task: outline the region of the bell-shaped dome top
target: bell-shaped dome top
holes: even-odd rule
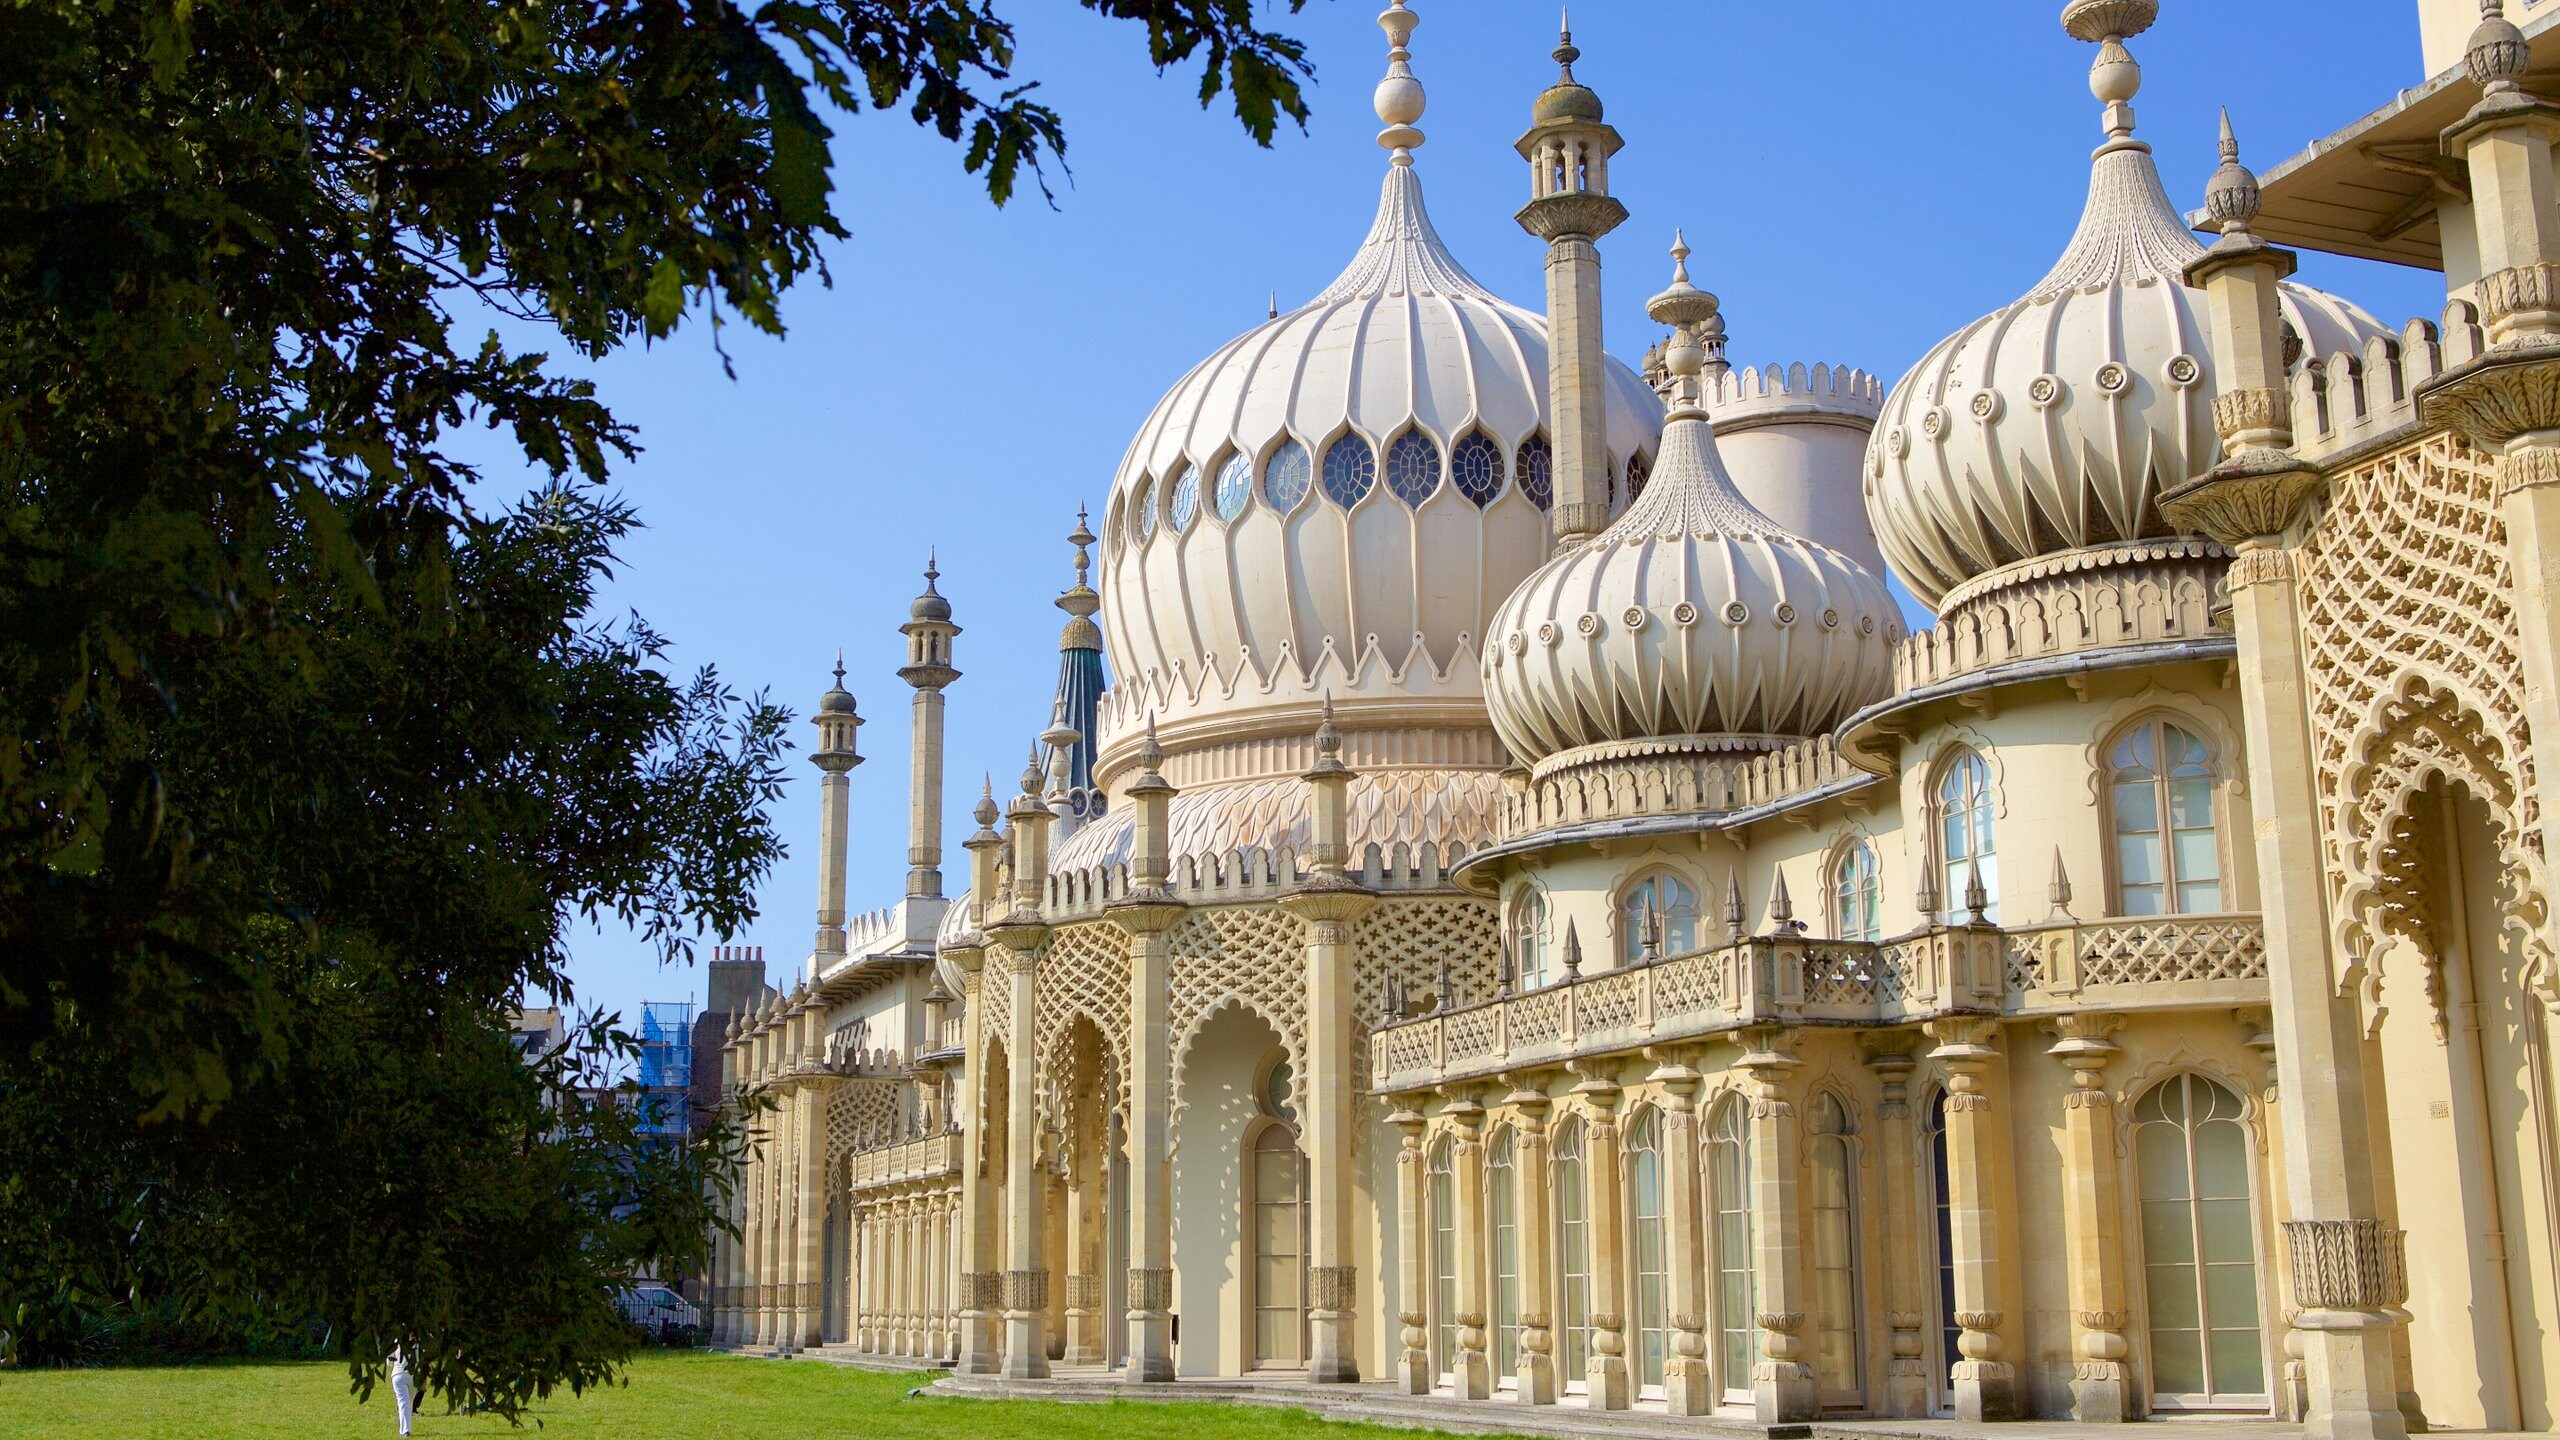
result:
[[[2019,300],[1947,337],[1910,370],[1888,397],[1867,456],[1866,501],[1884,557],[1915,595],[1931,607],[1965,579],[2038,554],[2174,533],[2157,512],[2156,494],[2210,468],[2220,458],[2206,297],[2183,282],[2184,267],[2204,250],[2167,198],[2148,145],[2134,138],[2131,106],[2141,73],[2122,42],[2150,25],[2155,0],[2078,0],[2063,13],[2067,30],[2102,47],[2091,74],[2091,90],[2106,106],[2108,141],[2095,152],[2086,208],[2071,242],[2050,272]],[[2354,350],[2387,330],[2345,299],[2287,284],[2280,307],[2292,337],[2314,355]]]
[[[1825,731],[1890,690],[1890,646],[1900,633],[1897,608],[1881,580],[1842,554],[1787,530],[1744,500],[1722,463],[1703,401],[1704,332],[1715,318],[1715,298],[1689,286],[1684,266],[1652,307],[1655,317],[1682,326],[1664,355],[1675,396],[1657,464],[1641,497],[1595,539],[1548,562],[1519,586],[1498,610],[1484,666],[1487,701],[1497,731],[1515,758],[1532,764],[1587,746],[1633,741],[1676,741],[1714,749],[1759,748]]]
[[[1140,428],[1119,469],[1104,516],[1101,623],[1118,674],[1100,719],[1106,771],[1154,713],[1167,747],[1179,753],[1211,730],[1223,738],[1304,733],[1327,692],[1351,712],[1413,724],[1482,725],[1478,658],[1493,608],[1550,551],[1552,488],[1547,326],[1542,315],[1498,299],[1463,268],[1432,227],[1412,160],[1423,103],[1402,45],[1416,18],[1400,2],[1385,15],[1393,66],[1378,103],[1391,158],[1374,223],[1349,265],[1319,296],[1229,341],[1177,383]],[[1640,377],[1613,360],[1607,377],[1607,444],[1624,496],[1628,465],[1647,466],[1660,436],[1660,403]]]

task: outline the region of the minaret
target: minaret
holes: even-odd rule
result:
[[[953,664],[953,640],[962,630],[952,622],[951,604],[935,588],[939,575],[934,556],[929,551],[925,589],[912,604],[910,621],[900,628],[909,641],[907,663],[896,673],[915,689],[911,747],[909,871],[905,896],[911,901],[941,898],[942,809],[945,688],[961,676]]]
[[[1075,548],[1075,584],[1057,597],[1055,604],[1070,617],[1060,636],[1061,658],[1053,712],[1063,726],[1074,733],[1063,787],[1080,816],[1089,819],[1094,801],[1092,763],[1096,744],[1099,700],[1105,683],[1101,632],[1093,617],[1100,608],[1100,597],[1090,583],[1090,548],[1097,538],[1091,533],[1086,512],[1080,508],[1077,528],[1067,538]],[[1063,746],[1055,725],[1040,738],[1055,751]],[[1046,772],[1048,756],[1043,756],[1041,768]]]
[[[1570,68],[1579,55],[1567,26],[1553,55],[1562,69],[1557,82],[1537,97],[1531,127],[1515,147],[1532,166],[1533,198],[1515,217],[1525,230],[1548,243],[1549,390],[1553,414],[1554,500],[1550,521],[1559,544],[1570,544],[1600,531],[1610,519],[1600,261],[1596,241],[1627,219],[1627,209],[1607,192],[1607,163],[1624,142],[1604,120],[1600,97],[1577,81]]]
[[[822,773],[822,828],[819,857],[821,886],[814,972],[824,972],[828,959],[844,957],[846,949],[847,840],[849,824],[849,772],[863,761],[857,750],[857,730],[864,722],[857,712],[855,697],[843,688],[844,669],[840,652],[834,672],[835,685],[823,695],[812,722],[819,730],[819,744],[809,759]]]

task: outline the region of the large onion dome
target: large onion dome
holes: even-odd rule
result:
[[[2157,512],[2156,494],[2210,468],[2220,458],[2206,297],[2183,283],[2184,267],[2204,251],[2165,195],[2149,146],[2133,138],[2132,100],[2141,71],[2123,45],[2156,17],[2156,0],[2075,0],[2063,13],[2066,30],[2101,47],[2089,84],[2106,108],[2107,142],[2095,152],[2088,198],[2078,229],[2053,269],[2019,300],[1949,336],[1913,367],[1888,397],[1867,457],[1867,504],[1885,559],[1919,599],[1934,608],[1954,585],[2001,566],[2045,553],[2174,533]],[[2314,355],[2354,349],[2387,331],[2372,316],[2342,298],[2286,284],[2281,309],[2292,338]]]
[[[1483,727],[1478,655],[1495,606],[1549,552],[1552,462],[1546,319],[1494,296],[1453,257],[1431,224],[1413,162],[1423,98],[1402,57],[1415,16],[1399,1],[1385,16],[1396,66],[1377,94],[1391,156],[1372,229],[1340,276],[1313,299],[1234,338],[1193,369],[1154,407],[1122,461],[1103,518],[1102,622],[1117,674],[1102,716],[1102,769],[1112,774],[1151,713],[1176,755],[1203,741],[1311,733],[1324,695],[1336,696],[1350,725]],[[1650,462],[1661,429],[1660,401],[1631,369],[1608,365],[1606,441],[1624,498],[1626,467]]]
[[[1651,303],[1654,318],[1681,326],[1664,355],[1674,397],[1659,460],[1642,495],[1599,536],[1538,569],[1501,605],[1484,665],[1487,702],[1497,731],[1515,758],[1530,765],[1589,746],[1632,741],[1671,742],[1703,749],[1754,749],[1825,731],[1890,688],[1890,646],[1900,633],[1897,610],[1881,579],[1842,554],[1785,529],[1746,501],[1723,465],[1703,401],[1704,331],[1715,318],[1715,298],[1691,286],[1682,263],[1671,288]]]

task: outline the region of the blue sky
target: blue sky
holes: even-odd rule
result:
[[[904,876],[908,703],[897,631],[933,545],[960,625],[945,814],[956,843],[985,770],[1008,776],[1045,722],[1076,506],[1100,506],[1127,442],[1161,394],[1212,348],[1325,285],[1366,233],[1383,167],[1369,91],[1385,66],[1375,0],[1320,0],[1270,23],[1307,41],[1317,72],[1311,124],[1259,150],[1222,111],[1200,112],[1191,74],[1154,75],[1139,31],[1050,0],[1007,0],[1021,37],[1017,68],[1066,119],[1071,145],[1054,210],[1033,196],[996,211],[952,149],[891,113],[838,118],[834,182],[851,238],[829,249],[832,289],[810,282],[787,299],[785,340],[725,331],[737,378],[724,377],[706,325],[593,368],[604,394],[647,447],[615,480],[649,528],[628,542],[608,606],[641,612],[674,640],[681,668],[712,662],[741,690],[766,689],[805,717],[840,647],[867,724],[853,790],[852,896],[857,909],[893,901]],[[1936,340],[2034,283],[2074,229],[2100,114],[2084,79],[2092,50],[2061,33],[2053,0],[1733,5],[1585,0],[1575,11],[1578,69],[1628,140],[1610,179],[1634,217],[1605,243],[1609,348],[1632,359],[1657,335],[1641,304],[1667,277],[1672,227],[1686,227],[1696,282],[1722,296],[1736,364],[1828,360],[1897,376]],[[2413,0],[2166,0],[2160,25],[2131,45],[2146,72],[2137,112],[2175,200],[2192,208],[2213,168],[2216,106],[2229,104],[2249,160],[2263,170],[2422,79]],[[1435,222],[1458,256],[1497,293],[1538,305],[1543,251],[1510,220],[1528,180],[1510,146],[1553,68],[1555,9],[1544,0],[1418,0],[1413,66],[1431,96],[1419,164]],[[816,890],[814,773],[797,753],[778,820],[791,846],[742,942],[764,945],[772,972],[788,976],[809,950]],[[702,971],[663,968],[637,939],[611,932],[582,935],[573,967],[581,1005],[702,998]],[[2392,323],[2442,306],[2436,275],[2307,255],[2299,280],[2343,293]],[[955,843],[945,867],[955,891],[966,871]]]

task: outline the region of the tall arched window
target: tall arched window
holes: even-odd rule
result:
[[[1698,948],[1698,892],[1671,872],[1653,870],[1622,892],[1618,908],[1619,951],[1622,963],[1633,964],[1643,957],[1648,916],[1661,927],[1662,956],[1686,954]]]
[[[1503,463],[1499,448],[1479,429],[1462,437],[1450,450],[1450,465],[1453,481],[1462,494],[1480,508],[1490,504],[1499,493],[1503,482]]]
[[[1551,446],[1543,432],[1535,432],[1520,444],[1515,461],[1516,482],[1521,492],[1542,512],[1551,509],[1553,494],[1553,459]]]
[[[1840,852],[1835,862],[1833,875],[1835,939],[1872,942],[1881,939],[1881,890],[1879,869],[1875,849],[1864,841],[1853,841]]]
[[[1357,433],[1346,433],[1334,441],[1326,450],[1323,463],[1323,487],[1327,497],[1346,509],[1355,505],[1371,491],[1376,478],[1375,454],[1367,441]]]
[[[1132,493],[1129,505],[1130,520],[1138,539],[1142,541],[1152,535],[1156,523],[1155,492],[1153,479],[1143,478]]]
[[[2261,1408],[2267,1399],[2257,1283],[2256,1234],[2250,1211],[2250,1143],[2243,1124],[2244,1107],[2237,1094],[2202,1076],[2182,1073],[2145,1092],[2132,1111],[2149,1325],[2152,1391],[2159,1405]]]
[[[1187,532],[1198,515],[1200,496],[1200,477],[1196,468],[1186,464],[1181,467],[1170,488],[1169,515],[1172,528],[1177,532]]]
[[[1590,1239],[1587,1221],[1582,1129],[1578,1121],[1569,1121],[1557,1128],[1550,1159],[1551,1208],[1556,1218],[1557,1323],[1554,1333],[1560,1384],[1579,1386],[1586,1382],[1590,1349],[1591,1282]]]
[[[1544,891],[1533,885],[1525,887],[1513,911],[1513,954],[1517,969],[1517,989],[1523,993],[1541,988],[1549,982],[1549,907]]]
[[[1924,1148],[1935,1250],[1940,1349],[1936,1371],[1941,1401],[1952,1399],[1952,1367],[1961,1357],[1959,1342],[1961,1329],[1956,1320],[1955,1264],[1952,1252],[1952,1208],[1946,1122],[1947,1091],[1934,1089],[1925,1112]]]
[[[2214,774],[2208,749],[2195,734],[2157,715],[2136,723],[2120,735],[2109,751],[2109,795],[2114,837],[2118,914],[2129,916],[2211,913],[2222,908]]]
[[[1312,462],[1306,447],[1293,438],[1283,442],[1265,462],[1263,487],[1265,499],[1275,510],[1285,514],[1293,509],[1310,491],[1312,480]]]
[[[1995,924],[1999,919],[1999,884],[1993,832],[1994,803],[1989,766],[1978,752],[1962,748],[1944,766],[1937,789],[1942,902],[1946,924],[1964,923],[1971,914],[1965,898],[1976,867],[1987,899],[1984,917]]]
[[[1744,1108],[1738,1097],[1728,1095],[1712,1111],[1708,1133],[1707,1174],[1720,1381],[1727,1398],[1749,1400],[1757,1333],[1750,1190],[1751,1174]]]
[[[1491,1243],[1491,1269],[1493,1362],[1497,1385],[1517,1376],[1520,1350],[1520,1252],[1516,1206],[1516,1179],[1514,1131],[1507,1124],[1498,1130],[1486,1153],[1486,1197]]]
[[[1213,493],[1213,504],[1216,515],[1223,521],[1232,522],[1244,514],[1250,502],[1252,489],[1252,460],[1244,451],[1234,451],[1229,454],[1218,472]]]
[[[1298,1368],[1306,1363],[1305,1318],[1305,1237],[1304,1166],[1292,1128],[1276,1121],[1261,1127],[1250,1154],[1251,1268],[1253,1320],[1253,1363],[1260,1368]]]
[[[1428,1161],[1431,1225],[1432,1311],[1434,1362],[1436,1371],[1445,1379],[1452,1374],[1457,1351],[1458,1257],[1457,1210],[1452,1167],[1452,1142],[1445,1134],[1433,1147]]]
[[[1442,478],[1442,458],[1439,448],[1428,435],[1418,429],[1409,429],[1392,443],[1387,453],[1385,469],[1389,490],[1410,507],[1418,508],[1440,485]]]
[[[1661,1125],[1658,1112],[1649,1105],[1639,1110],[1627,1129],[1626,1162],[1631,1229],[1635,1378],[1640,1389],[1660,1390],[1668,1344],[1668,1263]]]
[[[1836,1095],[1817,1093],[1808,1112],[1812,1288],[1816,1309],[1814,1363],[1826,1404],[1856,1404],[1863,1396],[1857,1254],[1856,1174],[1850,1117]]]

